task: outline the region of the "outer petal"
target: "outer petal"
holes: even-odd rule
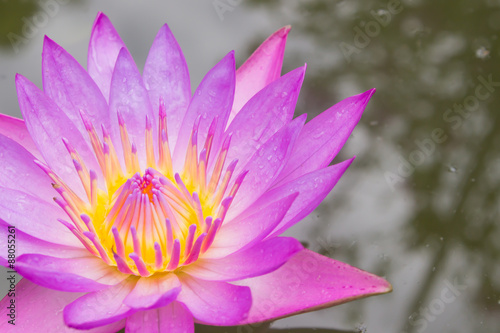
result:
[[[22,244],[22,246],[16,248],[16,256],[18,257],[27,253],[34,253],[51,256],[59,258],[73,258],[88,255],[88,251],[81,245],[79,247],[67,246],[49,242],[33,237],[16,228],[15,233],[15,239],[18,244]],[[8,224],[4,221],[0,219],[0,257],[8,255],[7,247],[7,242],[9,233],[8,228]]]
[[[94,125],[100,127],[101,124],[110,129],[110,120],[107,103],[99,88],[83,67],[67,52],[63,48],[47,37],[45,37],[44,42],[42,58],[42,69],[43,85],[45,94],[54,101],[79,130],[85,139],[89,139],[80,114],[80,110],[84,110]]]
[[[328,307],[368,296],[390,292],[392,288],[388,282],[381,278],[338,261],[320,255],[304,248],[279,269],[269,274],[241,281],[237,284],[251,287],[253,303],[248,317],[239,324],[246,324],[270,320]]]
[[[262,242],[246,250],[235,253],[219,259],[201,259],[191,265],[186,267],[183,271],[188,274],[204,280],[227,281],[234,281],[262,275],[274,271],[286,262],[292,256],[303,248],[299,241],[293,238],[273,238]]]
[[[299,196],[280,223],[271,234],[270,236],[278,235],[290,227],[304,218],[316,208],[330,192],[337,183],[354,158],[329,167],[312,172],[283,185],[272,189],[260,198],[256,205],[267,203],[271,198],[279,198],[287,195],[291,192],[299,192]]]
[[[235,99],[230,118],[231,121],[247,101],[260,90],[273,81],[280,77],[287,36],[291,26],[286,26],[273,33],[268,39],[261,44],[258,48],[236,72],[236,84]]]
[[[181,285],[179,280],[175,274],[170,273],[162,275],[144,278],[140,278],[132,292],[125,298],[124,303],[134,309],[143,310],[152,309],[164,306],[173,301],[177,296],[181,290]]]
[[[296,69],[290,72],[268,85],[260,91],[248,101],[237,115],[229,126],[226,132],[226,136],[232,133],[231,143],[226,160],[226,164],[229,164],[236,157],[239,161],[234,173],[238,174],[262,143],[267,141],[271,137],[281,128],[292,120],[295,107],[304,77],[305,71],[305,66]]]
[[[76,292],[88,292],[95,291],[107,288],[111,285],[115,285],[126,279],[128,275],[121,273],[114,268],[106,264],[100,259],[87,253],[87,256],[74,258],[58,258],[36,254],[24,254],[17,258],[16,263],[16,270],[24,277],[35,283],[47,288],[61,291]]]
[[[216,65],[208,72],[196,90],[180,128],[179,135],[175,148],[173,161],[175,170],[178,171],[183,166],[189,141],[196,119],[200,116],[200,121],[198,133],[198,146],[203,147],[210,126],[213,120],[217,117],[217,125],[215,132],[212,151],[217,152],[222,138],[222,134],[226,126],[234,96],[235,72],[234,50],[228,54]],[[210,160],[216,160],[212,156]]]
[[[158,33],[154,41],[146,61],[143,74],[144,85],[148,91],[156,121],[158,124],[158,114],[160,97],[164,99],[167,116],[168,136],[170,147],[174,148],[178,136],[179,130],[191,98],[191,91],[189,73],[185,59],[179,46],[168,26],[165,24]]]
[[[0,134],[4,135],[20,144],[22,146],[38,159],[42,159],[41,155],[31,137],[26,127],[24,120],[12,117],[4,114],[0,114]]]
[[[193,315],[197,322],[212,325],[224,326],[233,325],[244,320],[252,303],[252,299],[249,288],[237,286],[224,282],[204,281],[185,274],[180,274],[179,278],[182,284],[182,290],[178,297],[178,301],[184,303]]]
[[[146,115],[152,122],[155,119],[148,93],[145,87],[140,73],[131,55],[126,49],[122,49],[119,54],[113,74],[110,93],[110,111],[112,115],[112,124],[119,124],[118,113],[122,115],[131,140],[136,145],[139,161],[146,161],[145,135],[146,121]],[[114,142],[118,143],[121,142],[119,138],[118,126],[113,126]],[[153,123],[153,132],[156,133],[156,124]],[[140,166],[144,168],[145,164]]]
[[[245,209],[264,193],[267,189],[271,187],[288,160],[299,132],[304,124],[306,115],[302,115],[294,120],[279,131],[260,147],[243,169],[249,172],[243,182],[227,215],[229,219],[237,215]]]
[[[1,134],[0,135],[0,186],[23,191],[37,197],[47,200],[51,200],[56,193],[52,187],[50,178],[34,163],[35,157],[16,142]]]
[[[110,324],[125,318],[137,311],[123,304],[124,299],[133,289],[137,281],[136,277],[131,277],[119,284],[107,289],[87,294],[77,299],[64,308],[64,321],[70,327],[80,329],[88,329]]]
[[[39,88],[22,76],[18,74],[16,77],[16,85],[20,107],[22,113],[29,131],[44,159],[55,173],[64,180],[66,184],[70,186],[75,193],[81,197],[86,197],[69,153],[62,142],[62,138],[66,138],[78,152],[86,163],[88,168],[99,172],[100,168],[98,166],[95,156],[76,126],[58,107],[55,103],[46,96]]]
[[[175,301],[162,308],[146,311],[140,311],[127,318],[125,333],[139,333],[143,332],[154,333],[190,333],[194,332],[194,322],[191,314],[184,304]]]
[[[277,181],[281,183],[292,180],[300,176],[328,165],[333,159],[343,146],[357,123],[360,119],[363,111],[370,98],[374,93],[376,89],[372,89],[362,94],[350,97],[336,104],[310,121],[303,127],[288,163]]]
[[[121,49],[126,47],[119,35],[106,15],[100,12],[97,16],[93,26],[89,44],[87,65],[89,74],[100,89],[107,102],[109,100],[109,96],[111,81],[117,57]]]
[[[265,238],[281,221],[299,193],[295,193],[284,198],[280,198],[277,200],[272,200],[266,205],[252,206],[242,214],[230,222],[222,224],[221,228],[209,249],[203,254],[203,258],[221,258],[251,246]]]
[[[0,303],[0,315],[2,319],[0,322],[0,331],[5,333],[14,332],[52,332],[71,333],[82,332],[70,328],[65,325],[63,319],[63,307],[82,295],[81,293],[71,293],[55,291],[50,289],[44,288],[23,278],[16,286],[16,308],[18,309],[16,316],[15,326],[8,323],[9,318],[8,315],[10,300],[8,296],[4,297]],[[109,325],[93,329],[85,332],[94,333],[103,333],[116,332],[125,326],[124,320]]]
[[[81,243],[77,239],[70,231],[57,221],[58,218],[64,218],[64,212],[53,204],[48,203],[23,192],[5,188],[0,188],[0,219],[22,231],[34,237],[58,244],[81,247]]]

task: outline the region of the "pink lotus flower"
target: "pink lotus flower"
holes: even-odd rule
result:
[[[43,91],[19,74],[15,79],[23,120],[0,115],[0,183],[1,263],[8,268],[7,243],[8,226],[16,226],[16,271],[25,278],[16,286],[17,329],[24,332],[73,332],[72,328],[111,333],[125,327],[127,332],[194,332],[194,322],[212,325],[240,325],[276,319],[392,290],[384,279],[307,250],[294,238],[278,237],[282,232],[309,214],[329,193],[353,159],[328,166],[351,133],[374,90],[343,100],[306,124],[305,115],[292,119],[306,66],[280,76],[288,26],[270,36],[237,71],[232,51],[209,71],[192,97],[188,70],[182,53],[167,25],[162,27],[155,39],[141,75],[125,45],[105,15],[99,14],[93,27],[89,48],[87,71],[61,47],[46,37],[43,50]],[[2,299],[0,330],[6,333],[15,327],[5,321],[10,297]]]

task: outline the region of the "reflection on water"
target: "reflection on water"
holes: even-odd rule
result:
[[[376,87],[377,89],[360,124],[337,160],[344,160],[356,154],[357,158],[335,190],[313,214],[291,231],[292,235],[309,244],[311,249],[386,277],[394,286],[394,293],[278,321],[269,326],[249,328],[223,328],[197,327],[198,332],[309,332],[299,327],[315,327],[317,332],[498,332],[500,328],[500,245],[499,211],[500,203],[500,64],[499,60],[500,0],[433,1],[429,0],[385,1],[352,0],[278,1],[247,0],[226,15],[224,21],[217,24],[224,30],[239,24],[230,17],[260,14],[253,29],[255,37],[247,45],[256,46],[271,31],[258,29],[258,22],[272,22],[273,26],[293,24],[285,61],[285,71],[310,62],[297,111],[312,117],[342,98]],[[0,46],[12,51],[7,32],[22,34],[22,17],[34,17],[40,1],[0,1]],[[207,20],[218,20],[214,12],[205,15]]]

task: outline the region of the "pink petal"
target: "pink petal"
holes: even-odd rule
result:
[[[192,99],[179,131],[179,136],[175,148],[173,161],[175,170],[179,170],[183,165],[185,159],[186,151],[196,118],[200,117],[200,122],[198,134],[198,138],[199,146],[203,147],[210,126],[213,120],[217,117],[217,126],[215,132],[212,151],[218,151],[219,145],[221,144],[222,134],[226,126],[234,96],[235,72],[235,66],[234,53],[233,51],[228,54],[206,74],[196,91]],[[216,160],[213,157],[209,160]]]
[[[65,218],[65,214],[59,207],[23,192],[5,188],[0,188],[0,219],[31,236],[58,244],[76,247],[81,247],[81,244],[73,234],[56,219],[61,218]]]
[[[38,159],[42,160],[41,155],[31,137],[26,127],[24,120],[12,117],[4,114],[0,114],[0,134],[4,135],[20,144],[22,146]]]
[[[166,306],[158,309],[144,311],[140,311],[127,318],[126,327],[126,333],[139,333],[143,332],[154,333],[194,333],[194,323],[193,318],[186,306],[181,303],[174,301]]]
[[[291,156],[285,168],[277,181],[281,183],[292,180],[305,174],[327,166],[333,159],[341,149],[361,117],[363,111],[370,98],[374,93],[376,89],[372,89],[362,94],[350,97],[336,104],[313,119],[304,126],[300,134]]]
[[[270,235],[271,236],[278,235],[311,213],[326,197],[337,183],[354,158],[326,168],[321,169],[302,176],[290,182],[284,184],[271,190],[262,196],[257,204],[265,204],[272,198],[280,198],[285,196],[292,192],[299,192],[299,196],[280,223]]]
[[[145,87],[140,73],[131,55],[126,49],[122,49],[119,54],[114,71],[111,83],[110,98],[110,112],[112,115],[114,142],[121,143],[120,139],[118,123],[118,113],[122,114],[131,141],[136,144],[139,161],[146,161],[145,135],[146,123],[146,115],[152,122],[155,118],[150,101],[148,93]],[[154,136],[152,137],[156,137],[156,124],[152,123]],[[145,168],[145,165],[140,166]]]
[[[61,139],[66,138],[79,153],[82,158],[86,163],[88,168],[99,172],[100,169],[98,165],[93,152],[76,126],[57,106],[54,102],[47,97],[41,90],[28,80],[19,74],[16,77],[16,85],[20,107],[28,129],[39,150],[47,163],[54,172],[65,181],[78,196],[85,197],[84,191],[70,156]]]
[[[80,115],[80,110],[84,111],[95,126],[99,128],[101,124],[110,129],[110,119],[107,102],[96,84],[83,67],[66,51],[60,46],[46,36],[44,42],[42,58],[42,68],[43,86],[45,94],[54,101],[79,130],[87,141],[89,143],[88,135]]]
[[[181,285],[178,278],[175,274],[168,273],[166,274],[144,278],[140,278],[132,292],[125,298],[124,303],[130,307],[135,309],[142,310],[153,309],[164,306],[173,301],[177,296],[181,290]]]
[[[113,72],[118,55],[121,49],[126,47],[119,35],[106,15],[100,12],[99,12],[94,23],[89,44],[87,65],[89,74],[100,89],[107,102],[109,99],[109,94]]]
[[[237,286],[224,282],[206,281],[195,278],[185,274],[180,274],[179,278],[182,284],[182,290],[178,297],[178,301],[184,303],[196,320],[197,322],[212,325],[224,326],[233,325],[245,319],[252,302],[252,299],[249,288]]]
[[[236,216],[250,205],[266,191],[272,185],[286,163],[292,151],[296,139],[304,123],[306,115],[302,115],[291,122],[280,130],[259,148],[247,164],[242,169],[248,172],[228,212],[227,218],[230,219]]]
[[[15,141],[0,134],[0,150],[3,154],[0,154],[0,187],[16,189],[40,198],[47,201],[52,201],[52,198],[56,193],[51,185],[51,179],[34,163],[35,157]]]
[[[16,261],[16,270],[24,277],[35,283],[47,288],[61,291],[76,292],[88,292],[95,291],[107,288],[111,285],[115,285],[126,279],[128,275],[121,273],[114,267],[108,265],[100,259],[88,253],[84,257],[70,258],[58,258],[36,254],[25,254],[18,257]]]
[[[226,164],[230,163],[233,159],[237,158],[239,162],[234,173],[238,174],[262,143],[267,141],[271,137],[281,128],[286,124],[292,120],[297,100],[304,77],[305,71],[305,66],[291,71],[267,86],[260,91],[248,101],[230,124],[226,132],[226,136],[231,133],[231,143],[226,160]]]
[[[16,248],[16,256],[18,257],[27,253],[34,253],[61,258],[73,258],[88,255],[88,252],[80,243],[78,247],[68,246],[48,242],[31,236],[16,228],[15,231],[15,239],[17,243],[22,244],[22,246]],[[0,239],[7,240],[9,234],[8,224],[0,219]],[[6,242],[2,242],[0,252],[1,250],[0,256],[7,256],[7,246]]]
[[[309,250],[305,249],[299,252],[284,265],[273,273],[237,282],[241,285],[251,287],[253,303],[248,317],[239,324],[246,324],[276,319],[296,314],[329,307],[364,297],[390,292],[392,288],[390,284],[382,278],[340,262],[320,255]]]
[[[8,323],[9,317],[8,317],[10,301],[10,297],[7,294],[0,303],[0,315],[2,319],[0,322],[0,332],[52,332],[71,333],[82,332],[70,328],[65,325],[63,319],[63,309],[66,305],[82,295],[81,293],[72,293],[55,291],[50,289],[44,288],[23,278],[16,286],[16,317],[15,326]],[[107,326],[104,326],[87,331],[89,333],[104,333],[115,332],[124,327],[125,321],[119,321]]]
[[[287,36],[290,29],[289,25],[278,30],[262,43],[258,48],[236,72],[236,86],[234,103],[230,118],[230,123],[236,115],[247,101],[260,90],[273,81],[280,77]]]
[[[272,199],[265,205],[252,206],[246,211],[233,220],[223,224],[222,225],[213,243],[207,251],[202,257],[205,258],[222,258],[243,249],[246,249],[265,238],[281,221],[299,193],[295,193],[286,197],[277,199],[277,200]]]
[[[123,304],[124,299],[133,289],[137,280],[135,277],[131,277],[121,283],[107,289],[87,294],[75,300],[64,308],[64,322],[70,327],[80,329],[89,329],[113,323],[127,317],[137,311]]]
[[[160,97],[164,99],[167,116],[168,136],[170,146],[173,148],[176,142],[181,124],[189,104],[191,97],[191,91],[189,73],[185,59],[179,46],[168,26],[165,24],[158,33],[154,41],[146,61],[143,74],[144,85],[148,91],[156,121],[158,124],[158,114]]]
[[[289,258],[304,248],[295,238],[273,238],[268,240],[261,242],[246,250],[240,251],[219,259],[201,259],[191,265],[186,267],[183,271],[199,279],[221,281],[232,281],[244,279],[269,273],[275,270],[285,263]]]

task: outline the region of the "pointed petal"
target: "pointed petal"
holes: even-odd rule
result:
[[[291,26],[287,26],[278,30],[262,43],[258,48],[236,72],[236,84],[235,99],[230,118],[231,121],[247,101],[260,90],[273,81],[280,77],[287,36]]]
[[[89,74],[95,82],[101,91],[106,101],[109,101],[109,96],[111,81],[117,57],[121,49],[126,47],[124,43],[107,16],[100,12],[99,12],[94,23],[89,44],[87,65]]]
[[[80,332],[66,326],[63,320],[63,309],[66,305],[82,295],[81,293],[72,293],[56,291],[42,287],[31,282],[26,279],[22,279],[16,286],[16,306],[19,310],[16,315],[15,327],[7,322],[10,300],[7,294],[0,303],[0,316],[5,319],[0,321],[0,332],[50,332],[73,333]],[[104,333],[115,332],[124,327],[125,323],[123,320],[109,325],[93,329],[85,332],[92,333]]]
[[[145,87],[140,73],[131,55],[126,49],[122,49],[119,54],[114,71],[111,83],[110,98],[110,112],[112,115],[112,124],[118,124],[118,113],[121,113],[125,122],[131,140],[136,144],[139,161],[146,161],[145,135],[146,115],[151,119],[155,119],[148,93]],[[114,142],[120,142],[119,137],[118,126],[114,126]],[[156,124],[152,124],[154,133],[153,137],[156,137]],[[142,168],[146,166],[141,164]]]
[[[12,117],[4,114],[0,114],[0,134],[1,134],[15,141],[22,146],[34,156],[40,160],[42,159],[41,155],[31,137],[26,127],[24,120]]]
[[[227,256],[240,250],[246,249],[265,238],[281,221],[299,193],[296,193],[276,200],[272,199],[265,205],[251,206],[248,210],[234,219],[222,225],[213,243],[207,251],[202,257],[205,258],[221,258]]]
[[[213,151],[217,152],[222,138],[222,134],[226,126],[234,96],[235,68],[234,52],[233,51],[228,54],[216,65],[208,72],[198,87],[192,99],[179,131],[179,136],[175,148],[173,161],[175,170],[179,170],[183,165],[187,147],[194,124],[199,115],[201,116],[198,134],[198,142],[204,143],[207,136],[208,130],[214,118],[218,117],[214,138],[213,147]]]
[[[125,305],[123,301],[128,294],[133,290],[137,280],[135,277],[131,277],[121,283],[107,289],[87,294],[75,300],[64,308],[64,322],[70,327],[78,329],[89,329],[110,324],[123,319],[137,311]]]
[[[174,301],[166,306],[158,309],[144,311],[140,311],[127,318],[126,327],[126,333],[139,333],[143,332],[154,333],[194,333],[194,323],[193,318],[186,306],[181,303]]]
[[[86,197],[77,173],[74,168],[72,160],[63,143],[62,139],[66,138],[78,152],[89,168],[98,171],[100,170],[94,154],[77,128],[69,118],[58,108],[56,104],[45,95],[41,90],[28,80],[19,74],[16,77],[16,85],[20,107],[28,129],[39,150],[47,163],[54,172],[65,181],[65,182],[79,197]]]
[[[167,273],[169,274],[144,278],[140,278],[132,292],[125,298],[124,303],[133,309],[144,310],[153,309],[164,306],[176,299],[181,289],[181,285],[179,280],[175,274]]]
[[[390,284],[382,278],[340,262],[320,255],[309,250],[304,249],[291,258],[288,262],[277,270],[269,274],[237,282],[237,284],[251,287],[253,302],[248,318],[240,322],[240,325],[270,320],[329,307],[364,297],[390,292],[392,288]]]
[[[169,142],[172,148],[175,146],[181,124],[186,113],[191,97],[191,91],[189,73],[187,65],[181,49],[178,44],[168,26],[165,24],[158,33],[154,41],[146,61],[143,74],[144,85],[148,91],[156,121],[158,124],[158,113],[160,96],[164,100],[166,109],[168,130],[167,130]]]
[[[237,286],[224,282],[206,281],[197,279],[185,274],[180,274],[179,278],[182,284],[182,290],[178,297],[178,301],[184,303],[198,322],[206,324],[223,326],[232,325],[241,321],[245,318],[252,302],[252,298],[249,288]]]
[[[84,138],[90,143],[82,120],[80,114],[80,110],[85,111],[89,118],[96,127],[100,127],[101,124],[110,129],[110,120],[107,103],[98,87],[83,67],[66,51],[60,46],[46,36],[44,42],[42,58],[42,72],[44,92],[50,99],[52,99],[78,129]]]
[[[128,275],[121,273],[115,268],[104,263],[101,259],[94,256],[87,252],[86,256],[74,258],[58,258],[36,254],[25,254],[18,257],[16,261],[16,270],[24,277],[35,283],[44,287],[60,291],[77,292],[90,292],[104,289],[117,284],[126,279]]]
[[[239,160],[235,173],[238,174],[262,143],[267,141],[271,137],[281,128],[286,124],[292,120],[297,100],[304,77],[305,71],[305,66],[296,69],[288,73],[270,84],[253,96],[237,115],[229,126],[226,132],[226,136],[232,133],[231,143],[226,160],[228,163],[236,158]]]
[[[281,266],[292,256],[303,248],[299,241],[293,238],[273,238],[268,240],[261,242],[246,250],[240,251],[219,259],[199,259],[196,263],[185,268],[184,272],[201,279],[216,281],[234,281],[262,275],[273,271]]]
[[[341,149],[361,117],[363,111],[370,98],[374,93],[376,89],[371,89],[362,94],[350,97],[336,104],[313,119],[304,126],[297,140],[297,144],[294,149],[291,157],[278,180],[281,183],[292,180],[300,176],[328,165]]]
[[[351,159],[326,168],[315,171],[305,175],[281,186],[274,188],[262,196],[255,205],[264,204],[272,198],[280,198],[287,195],[291,192],[298,192],[299,196],[296,200],[280,223],[270,235],[270,237],[280,234],[293,225],[301,220],[312,212],[326,197],[337,183],[345,171],[355,158]]]
[[[50,178],[34,163],[35,157],[16,142],[0,134],[0,150],[3,154],[0,154],[0,187],[16,189],[40,198],[47,201],[51,200],[56,193],[52,187]]]
[[[0,188],[0,219],[22,231],[34,237],[58,244],[66,245],[76,247],[81,247],[81,244],[74,235],[56,219],[65,217],[64,212],[58,207],[40,199],[20,191],[4,188]]]
[[[227,218],[230,219],[237,215],[244,210],[264,193],[268,189],[271,187],[289,158],[298,135],[305,121],[305,114],[295,119],[280,130],[259,148],[243,169],[248,172],[228,212]]]

